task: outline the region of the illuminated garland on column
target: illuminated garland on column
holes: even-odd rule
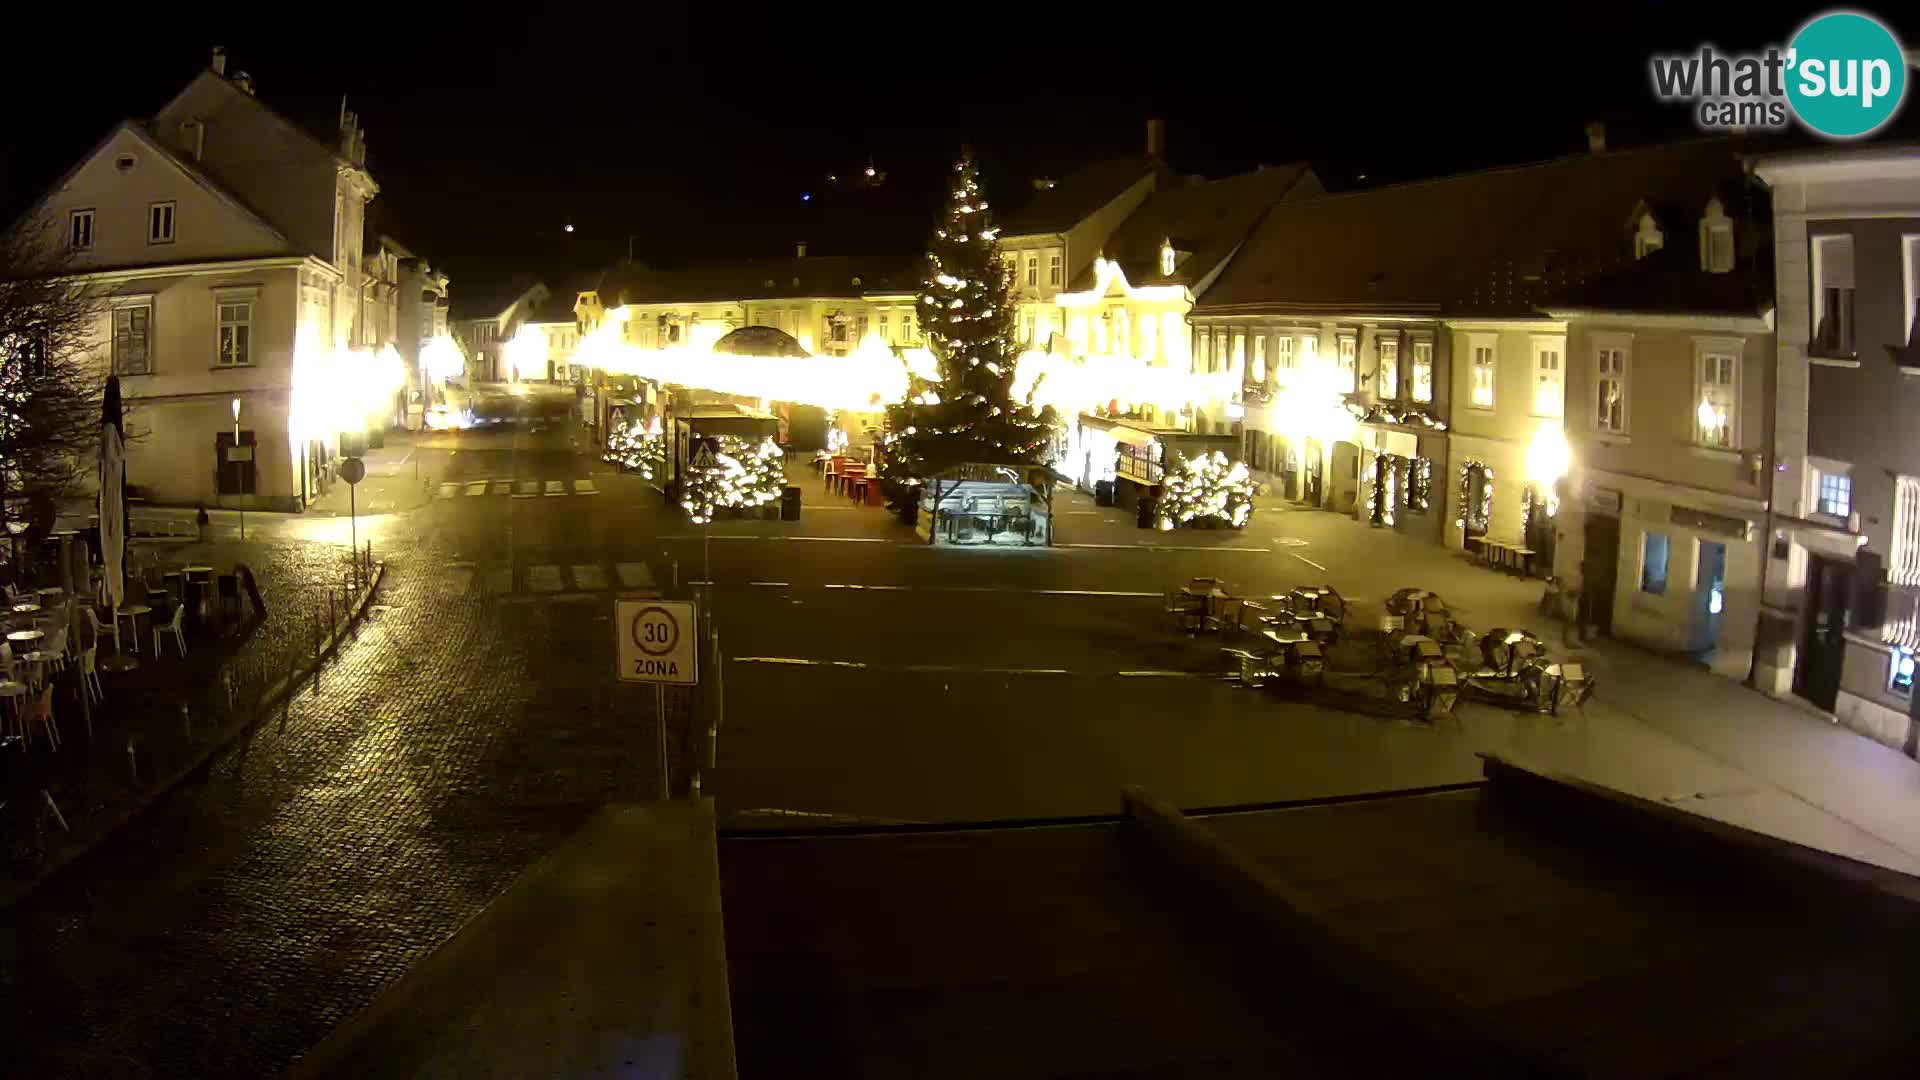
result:
[[[1465,531],[1470,519],[1478,522],[1478,529],[1490,529],[1494,473],[1490,466],[1477,460],[1469,459],[1462,464],[1458,480],[1461,517],[1456,519],[1456,525]],[[1471,478],[1475,469],[1479,469],[1485,481],[1477,514],[1469,513],[1469,503],[1472,497]]]
[[[1163,531],[1188,524],[1197,519],[1212,519],[1234,528],[1245,527],[1253,508],[1253,488],[1251,478],[1244,463],[1230,462],[1221,451],[1213,451],[1194,458],[1183,457],[1182,468],[1167,475],[1156,511],[1156,526]]]

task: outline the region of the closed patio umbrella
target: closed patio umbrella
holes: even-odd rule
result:
[[[118,376],[109,376],[104,394],[99,469],[99,522],[103,571],[101,603],[110,608],[116,625],[125,590],[124,572],[126,539],[125,482],[125,445],[121,414],[121,392]]]

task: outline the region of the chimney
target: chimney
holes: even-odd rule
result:
[[[807,242],[803,241],[796,242],[796,258],[803,259],[807,256]]]
[[[1606,152],[1606,132],[1604,123],[1596,120],[1585,124],[1585,131],[1589,152],[1593,154],[1600,154]]]
[[[254,94],[254,90],[252,78],[249,73],[242,71],[237,71],[231,80],[236,87],[250,96]]]
[[[211,68],[216,75],[225,76],[226,70],[226,50],[221,46],[215,46],[212,50]]]
[[[1151,117],[1146,120],[1146,152],[1149,157],[1156,159],[1164,158],[1165,144],[1165,127],[1164,120],[1159,117]]]

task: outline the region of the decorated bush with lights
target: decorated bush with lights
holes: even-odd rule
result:
[[[1182,457],[1182,467],[1167,476],[1156,510],[1156,525],[1162,530],[1195,526],[1222,526],[1241,528],[1247,524],[1253,508],[1253,484],[1246,465],[1229,461],[1223,452],[1213,451],[1196,457]]]
[[[785,481],[783,453],[771,439],[764,439],[756,445],[736,436],[721,435],[716,438],[715,467],[689,469],[682,485],[680,503],[695,524],[709,523],[720,510],[748,510],[765,506],[779,499]]]
[[[957,464],[973,462],[1014,465],[1044,463],[1057,420],[1053,409],[1014,399],[1017,354],[1013,308],[1009,300],[1012,276],[998,255],[997,235],[974,163],[969,157],[956,163],[943,220],[932,236],[918,302],[918,322],[937,364],[932,377],[912,376],[906,400],[888,409],[890,438],[884,475],[895,493],[910,494],[912,486]]]
[[[651,426],[637,419],[623,425],[611,435],[605,456],[607,460],[627,469],[639,472],[644,479],[653,480],[663,471],[665,458],[665,439],[656,420]]]

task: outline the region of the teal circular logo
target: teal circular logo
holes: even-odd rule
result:
[[[1875,18],[1856,12],[1833,12],[1816,17],[1803,26],[1790,43],[1786,92],[1790,105],[1802,123],[1815,132],[1833,138],[1856,138],[1873,133],[1895,116],[1905,95],[1906,69],[1903,51],[1891,31]]]

